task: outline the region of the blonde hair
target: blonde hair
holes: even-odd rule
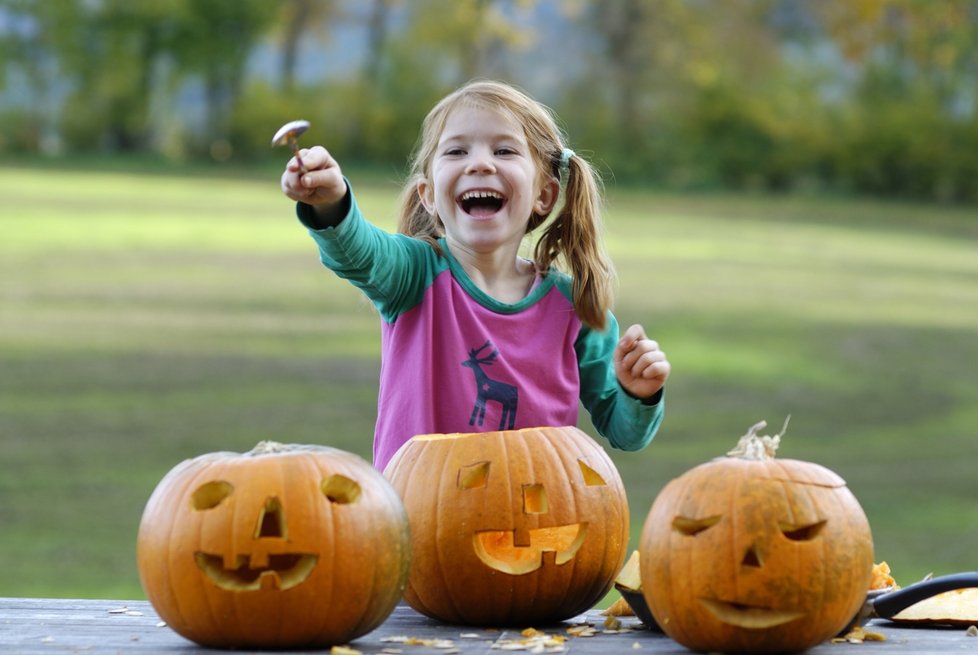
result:
[[[565,162],[567,176],[561,205],[554,218],[544,229],[535,246],[534,257],[537,268],[545,275],[552,265],[556,268],[566,266],[572,279],[572,301],[579,319],[592,328],[605,329],[613,298],[614,272],[611,262],[604,251],[601,236],[601,185],[595,171],[585,159],[572,153],[564,163],[565,140],[551,110],[511,85],[493,81],[474,81],[441,99],[424,119],[420,138],[410,161],[410,176],[401,195],[401,210],[398,229],[401,233],[428,241],[437,249],[436,240],[444,235],[444,227],[438,215],[429,213],[422,203],[418,191],[419,182],[431,179],[432,165],[441,134],[450,114],[461,106],[473,106],[501,112],[511,117],[524,127],[528,144],[541,176],[560,178]],[[545,224],[550,214],[530,216],[527,233]]]

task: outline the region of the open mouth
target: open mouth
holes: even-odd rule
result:
[[[477,555],[486,565],[495,570],[514,575],[520,575],[537,570],[543,565],[544,553],[552,552],[554,564],[559,566],[573,559],[583,543],[587,532],[587,523],[582,523],[546,528],[529,529],[527,545],[516,545],[516,532],[512,530],[497,531],[493,530],[477,532],[474,536],[474,548]]]
[[[464,212],[476,218],[483,218],[493,216],[505,206],[506,202],[506,198],[501,194],[495,191],[489,190],[472,190],[464,193],[458,198],[458,203]]]
[[[231,591],[254,591],[264,588],[271,588],[285,591],[300,584],[307,579],[316,565],[319,557],[309,554],[294,554],[272,555],[267,556],[267,566],[251,566],[250,557],[240,555],[236,560],[234,569],[226,567],[221,556],[197,551],[195,557],[196,564],[218,587]]]
[[[804,612],[774,609],[728,602],[709,598],[700,598],[699,601],[720,621],[727,624],[749,629],[765,629],[777,626],[795,620],[804,616]]]

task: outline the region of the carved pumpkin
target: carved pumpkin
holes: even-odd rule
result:
[[[384,473],[402,496],[411,524],[413,560],[405,600],[419,612],[449,623],[476,625],[521,625],[566,619],[588,609],[608,591],[623,562],[627,550],[629,513],[622,481],[610,458],[594,440],[573,426],[465,434],[416,436],[404,445],[390,462]]]
[[[653,502],[640,541],[642,589],[651,611],[664,633],[694,651],[763,653],[801,651],[836,635],[855,615],[865,598],[873,565],[873,546],[869,524],[863,511],[841,477],[816,463],[773,458],[780,437],[757,437],[763,422],[754,426],[729,455],[696,467],[668,483]]]
[[[137,540],[138,567],[144,591],[159,615],[179,634],[202,645],[217,647],[280,648],[342,644],[377,627],[388,617],[399,600],[407,580],[410,546],[406,515],[396,492],[373,467],[357,455],[328,447],[283,445],[264,441],[249,453],[212,453],[184,461],[169,472],[157,486],[144,509]]]
[[[413,566],[404,599],[420,613],[451,623],[474,625],[521,625],[569,618],[589,608],[607,592],[624,560],[628,541],[628,505],[621,479],[610,458],[594,440],[573,426],[465,434],[415,436],[397,452],[384,473],[401,495],[411,524]]]

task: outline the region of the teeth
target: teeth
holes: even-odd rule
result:
[[[500,200],[504,199],[502,195],[494,191],[482,190],[477,190],[473,191],[469,191],[462,194],[461,201],[480,198],[491,198]]]

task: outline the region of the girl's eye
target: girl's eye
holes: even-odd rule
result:
[[[465,152],[462,148],[454,147],[446,150],[444,154],[448,156],[460,156],[465,154]]]
[[[513,155],[517,154],[516,150],[512,148],[506,147],[496,149],[496,154],[504,156],[509,155]]]

